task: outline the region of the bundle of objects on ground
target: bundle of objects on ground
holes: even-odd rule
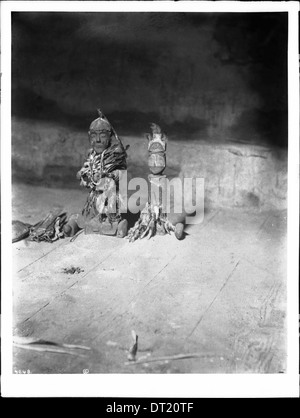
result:
[[[81,185],[89,190],[87,200],[81,213],[73,214],[68,217],[67,213],[59,211],[51,211],[46,217],[36,224],[32,225],[17,221],[12,221],[13,233],[12,241],[15,242],[26,239],[38,242],[44,241],[53,242],[61,238],[70,237],[72,241],[81,233],[107,235],[123,238],[128,238],[130,242],[146,237],[150,238],[156,234],[161,235],[174,232],[177,239],[182,239],[184,235],[184,226],[181,222],[173,225],[168,218],[165,203],[166,190],[164,181],[166,177],[163,173],[166,167],[166,156],[167,138],[158,125],[151,123],[151,134],[147,135],[148,143],[148,164],[150,172],[148,176],[148,181],[151,185],[147,203],[141,212],[138,220],[132,228],[128,230],[128,220],[124,219],[121,208],[124,203],[119,186],[122,173],[127,170],[127,150],[129,146],[125,147],[113,127],[103,113],[98,109],[99,117],[91,123],[88,133],[90,147],[87,158],[77,175]]]

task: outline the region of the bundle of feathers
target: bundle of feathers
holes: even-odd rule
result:
[[[108,205],[108,213],[114,212],[111,207],[116,207],[116,209],[121,206],[120,197],[118,191],[117,182],[118,178],[116,172],[118,170],[127,170],[127,165],[126,161],[127,153],[125,148],[119,144],[113,144],[102,152],[101,154],[97,154],[94,150],[90,150],[88,157],[78,174],[81,181],[80,184],[86,187],[90,190],[86,203],[81,213],[86,216],[95,216],[104,212],[104,205]],[[110,181],[110,179],[115,180],[115,183]]]

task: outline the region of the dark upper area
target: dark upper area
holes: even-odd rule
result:
[[[278,146],[287,146],[287,13],[134,13],[14,12],[12,23],[12,116],[47,121],[54,121],[87,131],[90,122],[97,117],[96,109],[100,107],[117,130],[123,134],[138,134],[148,130],[151,122],[159,123],[168,134],[185,139],[189,137],[213,141],[231,138],[241,141],[264,142]]]

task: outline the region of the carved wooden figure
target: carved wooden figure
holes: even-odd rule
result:
[[[151,174],[148,175],[149,187],[148,201],[145,207],[141,212],[140,217],[133,227],[129,230],[128,235],[129,241],[132,242],[139,238],[143,238],[148,235],[148,239],[156,234],[161,235],[168,233],[175,232],[176,239],[182,239],[184,235],[184,226],[181,222],[174,225],[168,220],[166,208],[166,196],[167,192],[166,183],[166,177],[163,173],[166,166],[166,157],[167,139],[166,135],[162,132],[160,127],[152,122],[151,127],[152,134],[147,135],[148,141],[148,164]]]
[[[91,123],[88,133],[89,140],[91,147],[88,153],[88,156],[82,167],[77,174],[80,184],[89,190],[87,200],[81,214],[75,214],[71,215],[64,229],[65,235],[69,236],[73,236],[80,230],[84,230],[86,234],[91,234],[116,235],[121,238],[127,235],[128,225],[127,220],[123,219],[120,212],[120,207],[122,204],[122,197],[119,191],[119,181],[122,174],[127,168],[126,159],[127,155],[123,144],[110,123],[100,110],[98,110],[99,117]]]

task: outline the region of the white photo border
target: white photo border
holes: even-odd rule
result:
[[[299,229],[299,66],[298,43],[298,19],[299,5],[297,1],[285,2],[259,2],[161,1],[157,2],[141,1],[93,1],[1,1],[1,68],[2,78],[1,129],[1,183],[2,241],[1,245],[2,267],[2,313],[1,317],[2,335],[2,375],[1,384],[3,397],[151,397],[189,398],[294,397],[299,397],[299,344],[298,321],[299,284],[298,279]],[[145,12],[288,12],[289,19],[288,46],[288,104],[289,108],[288,121],[289,132],[288,145],[288,263],[287,322],[288,326],[287,345],[287,372],[283,374],[258,375],[248,374],[228,375],[220,374],[150,375],[144,374],[126,375],[122,374],[76,375],[20,375],[12,373],[12,296],[11,209],[11,161],[9,157],[11,152],[11,16],[12,11],[103,12],[108,11]]]

